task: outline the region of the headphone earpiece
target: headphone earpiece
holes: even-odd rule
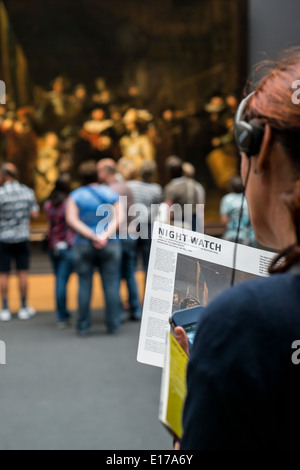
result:
[[[259,153],[262,141],[264,134],[264,126],[258,120],[254,119],[249,122],[241,120],[243,114],[247,103],[254,93],[252,93],[241,102],[236,114],[235,119],[234,129],[234,133],[236,141],[239,151],[245,153],[249,158]]]

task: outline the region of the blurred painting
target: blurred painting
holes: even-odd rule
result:
[[[1,0],[0,5],[0,77],[7,85],[7,102],[0,106],[0,143],[2,160],[15,162],[20,170],[22,182],[35,188],[41,204],[50,195],[59,174],[66,172],[71,174],[75,186],[77,181],[77,169],[81,162],[90,159],[112,158],[118,161],[122,156],[132,161],[138,169],[145,160],[156,160],[158,167],[158,182],[164,185],[167,181],[165,162],[170,155],[175,155],[195,165],[197,178],[208,191],[226,192],[229,180],[238,172],[239,160],[233,138],[233,119],[246,73],[247,55],[246,33],[247,27],[246,0],[154,0],[141,2],[137,0],[63,0],[29,0]]]

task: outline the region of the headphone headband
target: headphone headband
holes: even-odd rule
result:
[[[247,103],[255,93],[256,92],[253,92],[251,93],[241,101],[241,102],[236,113],[235,120],[235,122],[239,123],[240,122],[245,109]]]

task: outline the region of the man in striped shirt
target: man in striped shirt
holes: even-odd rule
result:
[[[30,222],[31,218],[37,218],[39,214],[39,208],[33,191],[26,186],[22,185],[18,182],[18,171],[15,165],[11,163],[5,163],[1,169],[1,177],[3,185],[0,189],[0,283],[3,306],[0,312],[0,321],[11,321],[11,313],[8,306],[8,295],[9,277],[11,269],[11,262],[15,262],[19,280],[21,303],[21,307],[18,313],[19,320],[28,320],[35,313],[33,309],[27,306],[28,273],[30,257],[29,245],[30,233]]]

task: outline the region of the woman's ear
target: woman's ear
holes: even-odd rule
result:
[[[264,174],[268,165],[269,151],[271,146],[272,140],[272,130],[269,124],[266,124],[265,127],[264,135],[262,141],[259,154],[256,157],[256,161],[255,172],[260,175],[260,174]]]

